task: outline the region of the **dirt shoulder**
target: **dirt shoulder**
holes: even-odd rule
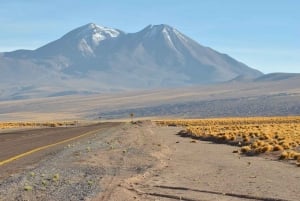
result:
[[[149,124],[137,128],[136,133],[132,132],[132,136],[138,134],[140,139],[136,145],[141,148],[146,155],[137,158],[136,164],[142,164],[149,160],[149,155],[154,157],[153,165],[140,174],[130,177],[126,179],[129,175],[122,178],[114,176],[113,181],[101,185],[111,186],[105,191],[110,195],[106,197],[101,196],[93,200],[204,200],[298,200],[300,193],[298,189],[300,174],[297,167],[288,164],[259,157],[242,157],[238,154],[232,152],[238,148],[230,146],[201,141],[195,141],[189,138],[183,138],[178,135],[180,128],[168,127],[159,127]],[[142,142],[147,142],[142,147]]]
[[[166,167],[157,172],[157,174],[139,183],[136,187],[145,192],[151,192],[162,195],[174,195],[192,200],[290,200],[298,200],[300,195],[299,186],[300,172],[298,168],[290,164],[274,161],[260,157],[244,157],[232,152],[238,148],[231,146],[202,141],[195,141],[189,138],[182,138],[175,134],[177,130],[172,128],[165,128],[154,128],[153,132],[158,134],[162,141],[171,151]]]
[[[194,140],[176,135],[181,129],[176,127],[159,127],[149,121],[135,124],[124,123],[75,142],[61,150],[54,151],[38,163],[26,167],[23,172],[14,174],[0,182],[0,200],[112,200],[116,201],[135,200],[262,200],[298,200],[300,194],[299,189],[300,169],[289,164],[258,157],[241,157],[237,154],[232,153],[235,147]],[[26,190],[26,186],[32,188]]]

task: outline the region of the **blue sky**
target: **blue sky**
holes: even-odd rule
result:
[[[0,37],[0,52],[9,51],[17,49],[34,49],[58,38],[75,28],[91,22],[101,25],[120,29],[126,32],[136,32],[150,24],[167,24],[173,26],[186,35],[192,38],[204,46],[208,46],[220,52],[225,53],[244,63],[265,73],[276,72],[300,72],[300,1],[296,0],[105,0],[53,0],[49,1],[43,0],[0,0],[0,22],[1,26]]]

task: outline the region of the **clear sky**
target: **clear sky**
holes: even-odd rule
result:
[[[300,72],[300,0],[50,0],[0,0],[0,52],[9,51],[17,49],[35,49],[62,36],[70,30],[91,22],[108,27],[117,28],[127,32],[136,32],[150,24],[167,24],[176,28],[183,33],[203,45],[208,46],[220,52],[225,53],[244,63],[265,73],[276,72]]]

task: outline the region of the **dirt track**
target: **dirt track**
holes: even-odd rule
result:
[[[242,157],[231,152],[237,148],[226,145],[213,144],[208,142],[195,141],[175,135],[182,129],[174,127],[158,127],[150,122],[145,122],[132,125],[128,123],[120,124],[111,128],[100,131],[90,137],[84,138],[70,146],[45,156],[37,163],[24,167],[23,171],[8,178],[0,180],[0,200],[111,200],[115,201],[148,200],[188,200],[192,201],[209,200],[296,200],[300,197],[299,186],[300,173],[298,168],[289,164],[257,157]],[[53,181],[53,174],[59,173],[60,177],[58,181]],[[30,185],[33,190],[24,190],[24,185]],[[40,185],[43,180],[47,181],[47,185]]]

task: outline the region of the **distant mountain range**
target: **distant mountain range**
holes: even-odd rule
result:
[[[100,26],[90,23],[71,31],[59,39],[34,50],[18,50],[11,52],[0,53],[0,100],[7,99],[22,99],[38,97],[59,96],[74,94],[86,94],[137,89],[169,88],[218,83],[233,80],[241,80],[245,78],[253,80],[265,75],[259,71],[249,67],[225,54],[220,53],[208,47],[203,46],[172,27],[167,25],[150,25],[136,33],[126,33],[120,30]],[[260,79],[269,79],[265,77]]]

